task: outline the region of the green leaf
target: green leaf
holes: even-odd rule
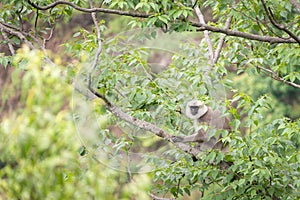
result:
[[[214,151],[213,151],[209,153],[207,157],[207,159],[210,163],[214,163],[212,162],[215,160],[216,156],[216,152]]]
[[[150,17],[147,23],[147,26],[150,26],[154,24],[158,19],[157,17]]]
[[[242,184],[243,186],[246,181],[245,179],[244,179],[240,179],[239,181],[239,185],[241,188]]]
[[[165,23],[166,25],[168,22],[168,17],[165,15],[160,15],[162,16],[158,16],[158,19]]]
[[[187,10],[183,10],[182,14],[186,19],[188,15],[188,11]]]
[[[135,7],[135,11],[136,10],[143,7],[145,3],[143,2],[138,3]]]
[[[185,187],[184,189],[185,193],[189,194],[187,195],[190,196],[191,195],[190,190],[190,189]]]
[[[73,37],[77,37],[81,35],[81,32],[77,32],[73,34]]]

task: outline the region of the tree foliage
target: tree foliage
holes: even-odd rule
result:
[[[125,197],[135,195],[144,199],[146,193],[148,178],[147,176],[138,176],[136,180],[140,180],[144,183],[137,186],[134,184],[126,184],[126,177],[111,169],[98,164],[91,156],[87,156],[79,140],[72,117],[71,102],[72,87],[66,82],[67,74],[59,64],[53,65],[43,63],[44,54],[38,50],[30,51],[28,47],[20,50],[14,58],[14,65],[18,66],[13,75],[16,79],[14,82],[15,89],[10,91],[12,94],[18,90],[22,91],[20,107],[17,112],[6,118],[1,123],[1,143],[0,147],[1,153],[1,167],[0,174],[1,178],[0,189],[1,199],[109,199]],[[17,79],[24,70],[26,71],[21,80]],[[119,192],[119,196],[113,195]],[[119,179],[119,183],[115,180]]]
[[[7,93],[3,99],[10,99],[10,93],[20,90],[20,104],[14,113],[3,119],[0,131],[2,143],[0,147],[2,167],[0,171],[2,179],[0,189],[3,198],[11,199],[108,198],[151,198],[158,199],[160,195],[175,198],[200,195],[204,199],[296,199],[300,197],[299,167],[300,123],[299,118],[300,60],[300,4],[296,1],[275,1],[255,0],[238,2],[230,0],[182,1],[163,1],[105,0],[101,2],[81,0],[67,1],[33,1],[3,1],[1,2],[0,21],[1,36],[10,53],[0,58],[0,62],[5,68],[14,67],[11,86],[4,89]],[[192,123],[184,115],[184,106],[190,99],[200,99],[231,118],[232,131],[214,131],[209,136],[222,135],[222,142],[229,144],[230,149],[227,154],[216,150],[201,152],[192,144],[177,143],[172,140],[173,135],[187,135],[193,133]],[[83,12],[91,15],[89,26],[74,30],[72,34],[59,35],[68,22],[77,16],[81,17]],[[63,37],[63,48],[56,56],[48,45],[54,40],[60,42],[59,37]],[[133,174],[148,171],[151,165],[151,173],[147,177]],[[74,138],[79,131],[82,145],[78,155],[79,141]],[[96,165],[94,159],[104,163],[107,167]],[[111,169],[117,169],[128,172],[122,175]],[[122,24],[122,29],[116,30],[115,24]],[[113,130],[115,126],[120,131],[119,135]]]

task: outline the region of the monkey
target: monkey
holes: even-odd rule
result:
[[[202,101],[196,100],[189,101],[186,106],[186,116],[189,118],[194,120],[194,126],[196,133],[189,136],[182,137],[178,136],[175,136],[175,142],[181,142],[185,143],[192,142],[197,142],[199,147],[202,152],[208,149],[219,149],[225,153],[228,149],[227,145],[225,145],[220,141],[221,137],[220,135],[217,139],[215,136],[208,138],[208,131],[206,131],[202,128],[199,130],[197,130],[198,123],[202,123],[209,126],[209,130],[226,130],[230,131],[231,129],[229,125],[230,121],[228,117],[221,116],[221,112],[217,110],[214,110],[210,107],[205,105]]]
[[[186,116],[191,119],[193,119],[194,126],[195,132],[197,131],[198,123],[198,119],[202,116],[208,111],[208,107],[202,102],[197,100],[193,100],[189,102],[188,101],[186,108]]]

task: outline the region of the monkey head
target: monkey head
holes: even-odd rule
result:
[[[188,102],[186,108],[186,116],[191,119],[198,119],[204,115],[208,110],[207,106],[201,101],[197,100],[191,100],[193,101]]]

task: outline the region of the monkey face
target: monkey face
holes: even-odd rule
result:
[[[189,102],[188,101],[186,108],[186,116],[190,118],[191,119],[197,119],[204,115],[207,111],[208,109],[206,105],[202,102],[198,100],[193,100]]]
[[[194,115],[198,114],[199,106],[190,106],[191,114]]]

